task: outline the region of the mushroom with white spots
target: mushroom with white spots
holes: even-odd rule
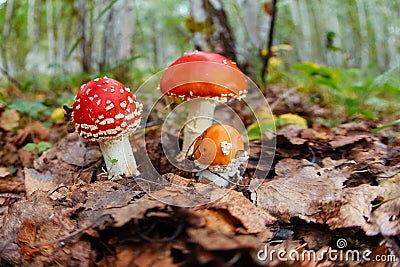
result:
[[[205,130],[196,140],[194,146],[194,151],[193,156],[199,166],[207,168],[198,173],[199,179],[206,179],[213,182],[220,187],[228,187],[229,184],[234,184],[241,179],[241,169],[248,159],[247,151],[244,150],[244,142],[239,132],[232,126],[221,124],[214,124]]]
[[[131,176],[139,174],[131,146],[129,142],[129,135],[133,133],[140,124],[142,105],[138,103],[135,97],[121,82],[105,77],[103,78],[97,78],[81,86],[75,98],[72,116],[76,132],[82,137],[87,140],[99,143],[107,168],[109,178],[121,176]]]
[[[181,157],[187,154],[191,154],[193,150],[192,144],[197,137],[207,128],[213,124],[214,111],[216,102],[225,102],[231,99],[244,97],[247,91],[247,81],[245,76],[234,62],[223,56],[215,53],[195,51],[184,55],[171,64],[164,73],[160,81],[160,91],[165,95],[173,99],[177,98],[185,101],[190,100],[187,121],[184,131],[183,144],[181,150]]]

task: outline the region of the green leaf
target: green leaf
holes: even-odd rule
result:
[[[39,142],[37,145],[37,148],[39,152],[43,152],[48,149],[52,147],[52,144],[51,143],[42,141],[43,142]]]
[[[396,124],[400,124],[400,119],[393,121],[389,123],[376,128],[372,129],[372,132],[375,133],[390,127],[396,125]]]
[[[33,143],[27,143],[24,148],[25,150],[30,151],[31,151],[37,148],[37,144]]]
[[[42,141],[37,144],[33,143],[27,143],[24,148],[25,150],[30,151],[37,149],[39,152],[43,152],[48,149],[52,147],[52,144],[48,142],[44,142]]]
[[[249,140],[250,141],[254,140],[261,139],[262,133],[266,132],[267,131],[275,132],[275,123],[272,117],[270,118],[262,119],[261,121],[257,121],[247,127],[247,136]]]
[[[118,163],[118,159],[115,159],[111,158],[108,154],[107,156],[108,160],[110,161],[112,165],[114,165]]]
[[[25,113],[34,118],[39,118],[40,114],[49,110],[49,107],[48,107],[41,102],[43,102],[42,100],[38,101],[33,101],[35,102],[20,100],[16,100],[9,105],[9,108],[13,109],[19,112],[20,113]]]
[[[118,160],[116,159],[110,159],[111,164],[114,165],[118,163]]]

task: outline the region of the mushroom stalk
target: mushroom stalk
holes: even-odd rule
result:
[[[108,172],[108,178],[117,177],[121,175],[131,176],[140,174],[138,170],[131,146],[129,142],[129,138],[127,136],[123,136],[113,140],[99,142],[100,146],[106,165]]]
[[[214,112],[216,104],[214,100],[210,99],[202,98],[195,98],[190,101],[190,109],[187,118],[187,122],[188,122],[185,126],[184,131],[183,142],[181,152],[182,156],[189,155],[193,154],[193,143],[196,139],[202,133],[209,127],[213,124],[213,120]]]
[[[197,175],[200,180],[205,179],[209,181],[214,182],[218,186],[222,188],[227,188],[231,184],[236,184],[242,179],[242,175],[244,170],[244,166],[249,157],[247,153],[244,150],[244,155],[238,157],[231,160],[227,166],[208,166],[208,169],[201,170]],[[200,166],[203,164],[196,163]]]

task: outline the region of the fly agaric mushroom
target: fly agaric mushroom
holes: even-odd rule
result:
[[[160,92],[172,98],[177,98],[183,101],[191,100],[189,103],[189,110],[187,118],[187,123],[184,129],[184,138],[180,156],[192,153],[192,145],[195,139],[207,128],[213,124],[212,120],[216,103],[215,101],[226,102],[230,99],[244,97],[247,92],[247,81],[245,76],[234,62],[223,56],[215,53],[195,51],[184,55],[171,64],[164,73],[160,81]]]
[[[97,78],[81,86],[74,101],[72,118],[74,123],[76,132],[82,137],[87,140],[99,143],[107,168],[109,178],[123,175],[130,176],[139,174],[136,163],[128,137],[140,125],[142,105],[138,103],[135,96],[131,93],[130,89],[125,87],[121,82],[105,77],[103,78]]]
[[[203,170],[199,172],[198,176],[205,178],[212,181],[221,187],[227,187],[230,183],[234,183],[241,179],[241,174],[240,167],[247,161],[248,157],[247,153],[244,149],[244,145],[243,140],[239,132],[234,128],[232,126],[220,124],[215,124],[206,129],[195,141],[193,157],[200,166],[208,166],[208,170]]]

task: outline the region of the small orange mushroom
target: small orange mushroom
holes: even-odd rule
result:
[[[232,126],[220,124],[215,124],[206,129],[196,140],[194,144],[194,151],[193,156],[198,164],[208,167],[208,170],[204,170],[199,173],[199,176],[201,176],[216,183],[219,187],[225,187],[234,180],[241,180],[241,174],[239,168],[248,158],[247,153],[240,153],[245,152],[243,139],[238,131]]]
[[[244,150],[244,144],[242,138],[240,134],[236,129],[229,125],[215,124],[206,129],[196,140],[194,147],[194,158],[200,163],[206,165],[217,166],[225,166],[229,164],[233,158],[235,158],[238,151]]]

